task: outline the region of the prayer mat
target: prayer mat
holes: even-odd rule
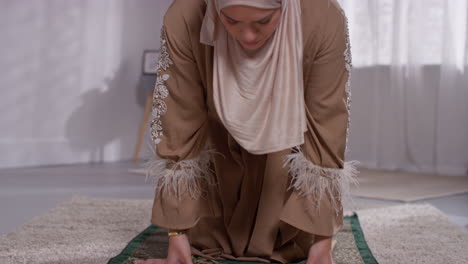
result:
[[[343,229],[333,238],[336,242],[333,251],[333,257],[335,264],[378,264],[369,248],[365,240],[357,215],[344,217]],[[158,258],[165,258],[167,253],[168,241],[166,230],[152,225],[139,234],[133,239],[130,242],[119,255],[109,260],[108,264],[135,264],[139,260]],[[197,257],[193,257],[194,264],[228,263],[229,264],[239,263],[252,264],[261,262],[229,261],[213,261]],[[299,264],[306,263],[305,259],[304,261],[297,263]]]

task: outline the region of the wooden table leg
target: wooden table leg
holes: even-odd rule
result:
[[[152,108],[153,96],[151,92],[147,97],[145,106],[144,115],[140,128],[140,131],[134,156],[134,163],[138,165],[139,158],[139,154],[141,150],[142,145],[146,130],[147,129],[148,121]]]

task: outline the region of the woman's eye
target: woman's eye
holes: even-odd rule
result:
[[[258,23],[264,25],[269,23],[271,19],[266,19],[268,20],[265,20],[257,22]]]
[[[232,25],[233,25],[238,23],[239,22],[231,19],[227,19],[228,23]]]

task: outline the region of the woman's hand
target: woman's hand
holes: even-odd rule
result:
[[[186,234],[181,234],[183,235],[173,236],[169,237],[169,247],[168,251],[167,264],[192,264],[191,249],[188,238]]]
[[[169,242],[168,255],[166,259],[150,259],[143,261],[138,262],[138,264],[192,264],[191,250],[187,235],[183,233],[182,235],[172,236],[169,237]]]
[[[332,253],[333,246],[332,245],[332,237],[317,236],[316,234],[314,243],[311,247],[309,251],[308,257],[307,264],[333,264]]]

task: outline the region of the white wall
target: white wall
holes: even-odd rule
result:
[[[1,0],[0,8],[0,167],[11,167],[124,160],[132,157],[142,116],[146,93],[138,86],[141,75],[141,61],[143,50],[159,48],[159,36],[163,15],[171,0],[140,0],[136,1],[116,0],[54,0]]]

